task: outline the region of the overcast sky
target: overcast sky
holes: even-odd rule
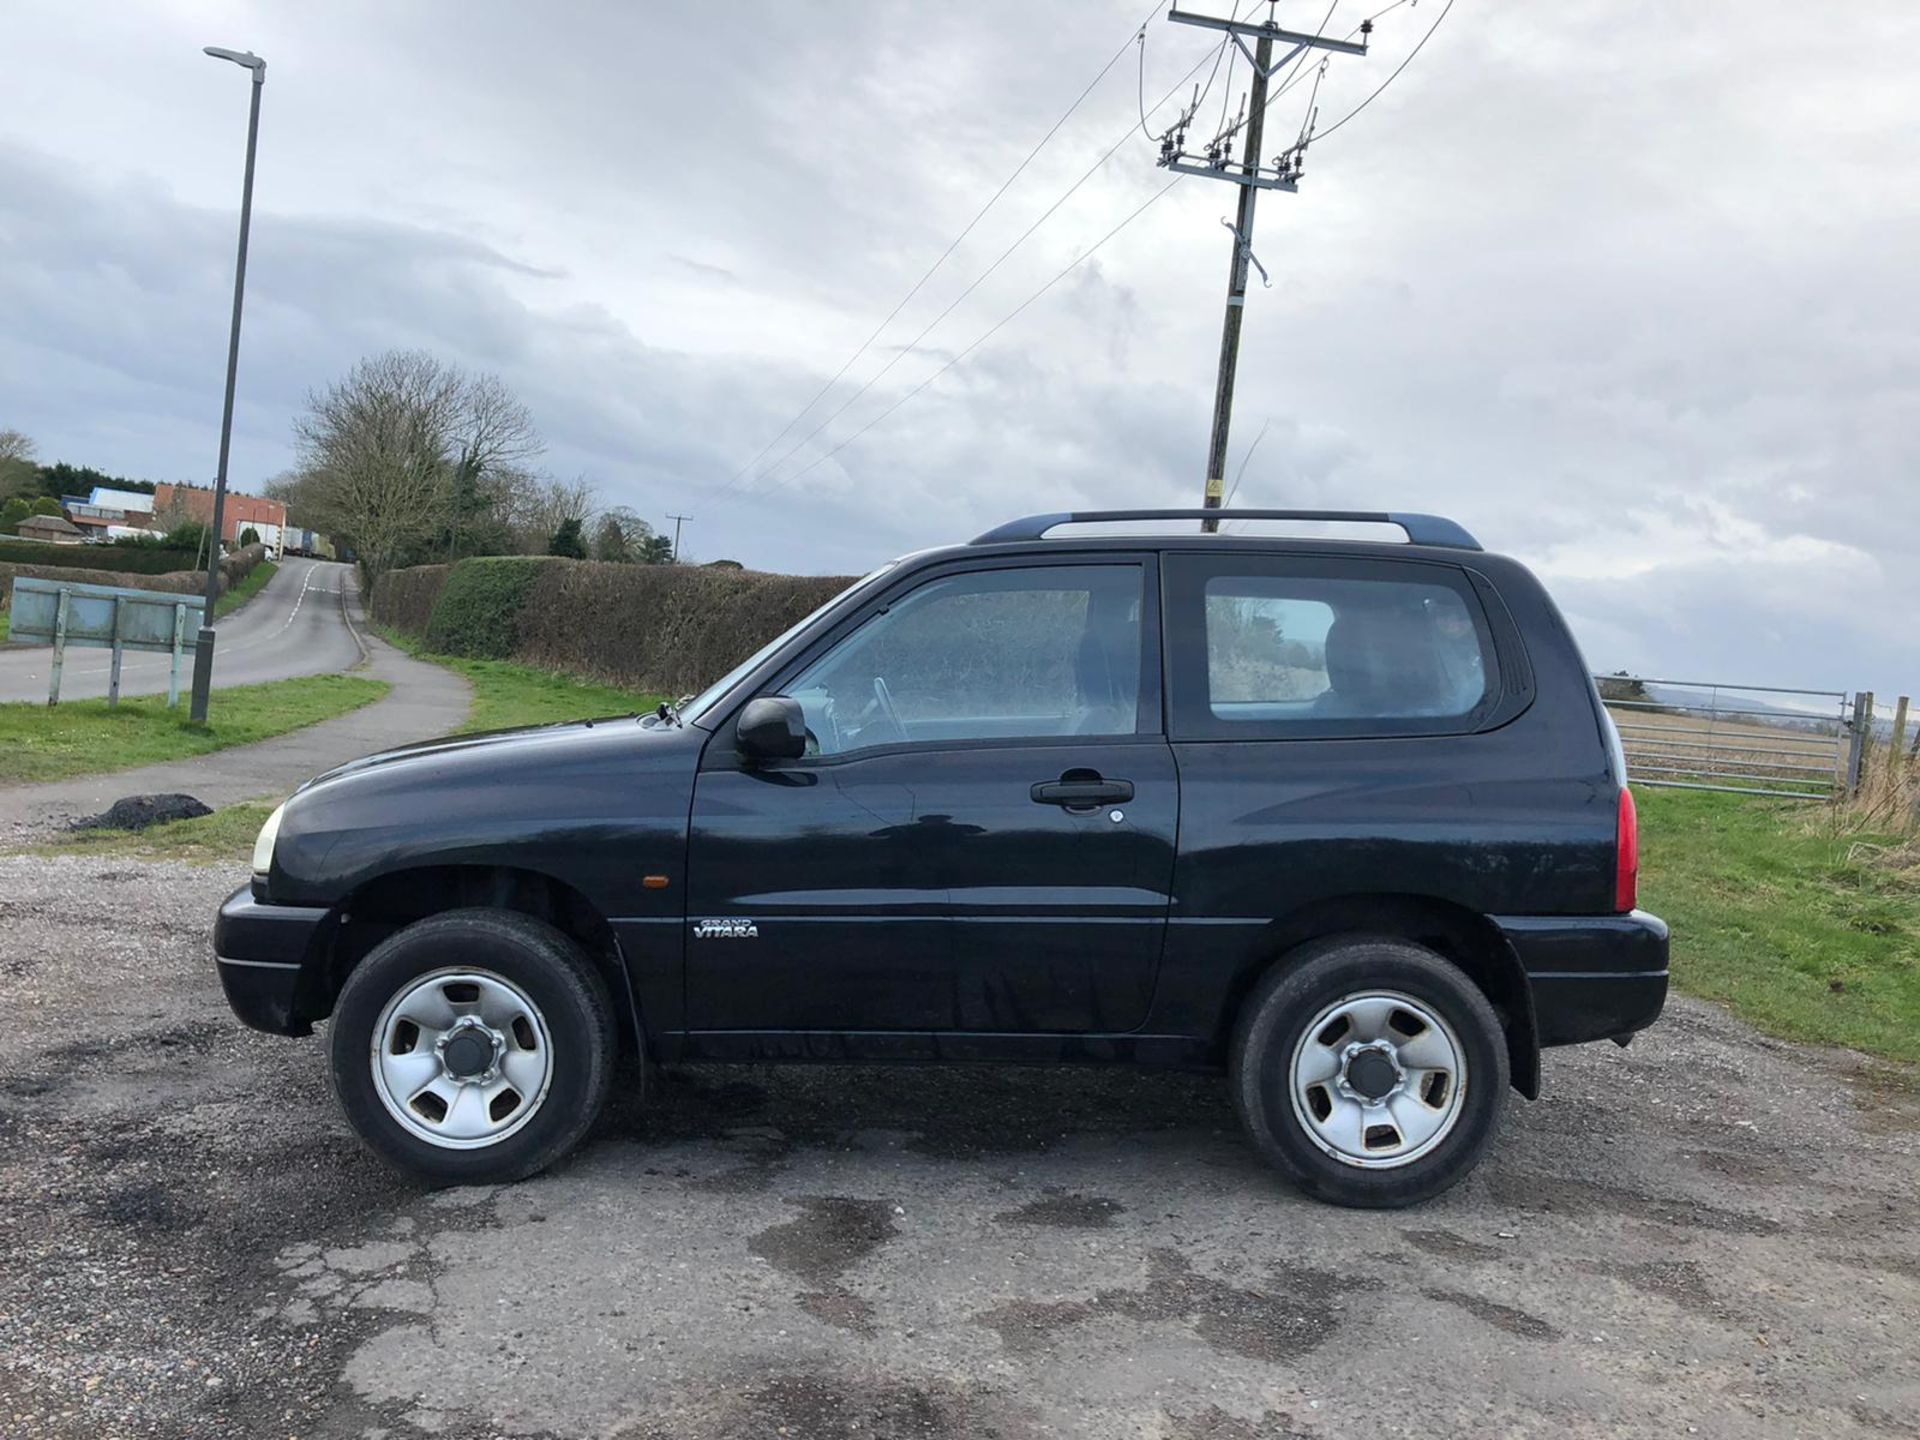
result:
[[[0,50],[12,57],[0,133],[0,423],[33,435],[43,456],[156,479],[210,479],[215,461],[247,89],[244,72],[200,56],[203,43],[254,49],[269,60],[235,446],[235,483],[251,488],[286,467],[301,398],[370,351],[412,345],[509,380],[535,413],[553,475],[584,478],[655,522],[688,513],[687,551],[775,570],[847,572],[1038,509],[1198,502],[1204,466],[1234,193],[1217,181],[1186,179],[953,369],[830,458],[799,473],[918,385],[1138,207],[1168,178],[1140,130],[911,353],[902,348],[1138,120],[1136,52],[1129,51],[843,382],[767,455],[766,469],[891,360],[893,368],[784,464],[732,479],[853,353],[1141,22],[1143,0],[972,3],[268,4],[6,0]],[[1265,424],[1238,491],[1244,504],[1435,509],[1531,564],[1552,586],[1598,668],[1888,693],[1920,683],[1920,90],[1920,12],[1908,5],[1459,1],[1423,51],[1366,112],[1311,151],[1299,194],[1263,194],[1254,250],[1274,280],[1248,297],[1230,473]],[[1370,58],[1334,60],[1319,90],[1322,129],[1364,98],[1432,26],[1444,0],[1419,0],[1381,18]],[[1155,18],[1147,27],[1144,88],[1150,105],[1211,51],[1204,33]],[[1316,30],[1324,0],[1280,0],[1281,24]],[[1297,132],[1308,88],[1275,103],[1269,130]],[[1388,1],[1342,2],[1327,30],[1338,35]]]

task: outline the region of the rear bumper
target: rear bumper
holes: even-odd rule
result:
[[[1635,910],[1625,915],[1589,917],[1545,916],[1493,917],[1527,972],[1531,987],[1539,1045],[1552,1046],[1625,1036],[1652,1024],[1662,1011],[1668,987],[1669,930],[1664,920]]]
[[[252,1028],[281,1035],[310,1035],[311,1018],[304,1003],[310,984],[306,964],[314,939],[329,913],[324,909],[271,905],[256,900],[249,885],[235,892],[221,907],[215,924],[214,941],[217,968],[228,1003],[238,1018]]]

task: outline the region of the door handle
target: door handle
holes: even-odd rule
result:
[[[1059,805],[1071,809],[1088,808],[1131,801],[1135,792],[1132,782],[1095,777],[1067,779],[1033,784],[1030,793],[1034,803]]]

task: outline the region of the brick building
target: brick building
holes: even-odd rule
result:
[[[237,546],[239,536],[248,528],[254,529],[265,544],[275,551],[280,549],[287,520],[285,503],[276,500],[251,496],[228,490],[222,515],[223,544]],[[204,524],[211,524],[214,496],[212,489],[194,486],[163,484],[156,487],[153,503],[155,517],[170,516],[175,509],[183,509],[189,518]]]

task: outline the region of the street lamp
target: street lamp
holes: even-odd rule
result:
[[[215,640],[213,618],[219,587],[219,559],[233,416],[259,118],[266,62],[252,53],[210,46],[203,48],[206,55],[238,64],[251,72],[252,85],[225,394],[208,559],[207,584],[203,622],[197,637],[191,695],[190,720],[203,725],[207,718]]]

